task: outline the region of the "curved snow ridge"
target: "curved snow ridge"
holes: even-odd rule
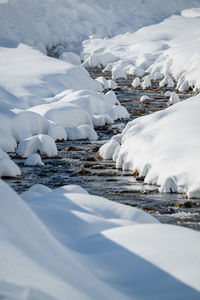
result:
[[[198,95],[181,102],[180,102],[163,111],[154,113],[150,115],[138,118],[128,123],[123,131],[121,135],[114,137],[106,144],[100,148],[100,155],[106,159],[114,159],[116,162],[116,167],[126,170],[131,170],[138,169],[139,175],[145,177],[145,182],[151,184],[156,184],[160,186],[160,192],[168,193],[173,192],[187,193],[187,196],[191,198],[200,198],[200,177],[198,167],[200,162],[199,157],[200,145],[198,136],[200,128],[199,114],[200,104],[200,96]]]
[[[176,226],[160,224],[155,218],[144,212],[132,207],[123,205],[97,196],[90,195],[83,189],[77,186],[66,186],[53,190],[41,185],[35,185],[22,195],[24,200],[8,187],[4,182],[0,180],[1,232],[0,240],[1,244],[1,260],[0,277],[1,295],[20,298],[26,292],[29,297],[45,299],[63,299],[67,296],[71,299],[133,299],[141,298],[160,299],[165,295],[165,299],[174,299],[178,297],[182,299],[198,299],[200,290],[198,279],[200,274],[198,266],[200,261],[200,233],[192,230]],[[154,280],[155,284],[143,284],[148,281],[149,276]],[[191,247],[186,247],[189,241]]]

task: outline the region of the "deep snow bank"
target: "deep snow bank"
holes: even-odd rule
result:
[[[116,161],[116,167],[128,170],[138,169],[141,176],[145,176],[145,182],[160,185],[160,192],[183,192],[187,193],[188,197],[195,198],[200,198],[200,177],[199,173],[200,157],[200,144],[199,140],[200,124],[199,112],[200,110],[200,95],[197,95],[160,112],[157,112],[150,115],[138,118],[128,123],[123,131],[121,136],[119,136],[117,142],[117,135],[100,149],[100,155],[106,159],[109,159],[113,157]]]
[[[72,1],[68,0],[32,0],[28,1],[20,0],[9,0],[5,1],[0,1],[0,44],[9,47],[13,45],[12,41],[21,42],[37,48],[42,51],[46,51],[46,45],[50,48],[54,45],[61,44],[70,51],[79,51],[82,41],[91,35],[96,34],[101,37],[106,37],[135,30],[143,26],[159,22],[174,13],[180,12],[181,9],[193,7],[197,7],[199,2],[194,0],[187,1],[183,0],[176,1],[170,0],[164,2],[160,0],[125,0],[118,0],[116,5],[116,0],[103,0],[99,1],[91,0]],[[60,47],[61,52],[64,47]]]
[[[150,215],[132,207],[119,204],[100,197],[90,195],[78,186],[66,186],[53,191],[43,185],[36,185],[22,195],[25,201],[16,194],[4,183],[0,180],[0,218],[1,233],[0,240],[1,247],[0,256],[1,260],[0,277],[0,297],[22,299],[25,294],[27,299],[64,299],[66,296],[71,299],[167,299],[199,299],[200,287],[199,283],[200,245],[200,233],[181,227],[161,224]]]
[[[142,76],[145,70],[153,74],[157,73],[170,74],[176,79],[178,91],[184,91],[190,88],[200,89],[200,58],[199,54],[200,40],[198,28],[200,27],[199,9],[189,9],[183,11],[181,16],[172,16],[161,23],[143,28],[134,33],[128,33],[117,36],[111,39],[90,39],[83,42],[83,53],[86,65],[97,65],[101,64],[106,66],[110,62],[106,69],[112,71],[114,77],[124,77],[128,74],[132,74],[138,76]],[[114,55],[115,59],[107,59],[109,55]],[[98,56],[99,60],[95,62],[95,56]],[[142,68],[143,73],[140,72]],[[101,55],[99,58],[99,52]]]

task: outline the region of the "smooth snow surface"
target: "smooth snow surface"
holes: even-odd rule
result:
[[[41,185],[34,186],[28,191],[23,200],[1,180],[0,185],[1,199],[0,197],[1,213],[0,224],[1,228],[0,245],[1,245],[0,292],[1,297],[12,299],[28,299],[65,299],[66,295],[70,299],[183,299],[198,299],[200,291],[199,279],[200,273],[198,266],[200,262],[200,233],[192,230],[181,227],[161,224],[150,215],[135,208],[110,201],[100,197],[89,195],[77,186],[62,187],[53,191]]]
[[[199,197],[200,179],[199,173],[200,157],[200,144],[199,140],[200,124],[199,112],[200,108],[200,96],[197,95],[160,112],[157,112],[150,115],[138,118],[128,123],[122,133],[121,144],[120,149],[118,149],[117,157],[115,154],[116,167],[128,170],[138,169],[141,176],[145,176],[145,182],[151,184],[158,184],[160,187],[160,191],[165,193],[176,192],[187,193],[188,197],[195,198]],[[113,139],[100,148],[100,152],[105,159],[110,159],[113,154]],[[106,153],[112,153],[109,155]]]

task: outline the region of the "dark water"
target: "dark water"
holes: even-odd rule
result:
[[[88,141],[68,141],[61,143],[57,143],[58,151],[58,158],[54,159],[46,159],[44,167],[24,167],[24,159],[13,159],[20,166],[22,173],[22,178],[7,180],[12,187],[19,193],[24,191],[34,184],[38,183],[47,185],[51,188],[55,188],[67,184],[77,184],[81,186],[91,193],[97,195],[102,196],[114,201],[140,208],[150,213],[164,223],[168,223],[177,224],[200,230],[200,200],[192,200],[184,199],[183,195],[175,194],[161,194],[157,192],[157,187],[148,185],[133,176],[132,172],[127,172],[115,169],[115,165],[113,161],[105,161],[100,159],[96,156],[98,148],[114,135],[121,132],[125,125],[130,120],[124,120],[110,126],[106,126],[97,129],[99,140],[94,142]],[[152,89],[145,92],[139,89],[135,91],[131,87],[131,77],[126,80],[118,80],[119,89],[116,93],[119,100],[129,111],[131,115],[131,119],[156,111],[166,108],[166,104],[168,100],[165,96],[165,90],[159,91],[155,81]],[[149,95],[153,100],[145,104],[140,103],[139,99],[144,94]],[[95,69],[90,69],[91,76],[96,77],[101,75],[101,70]],[[183,99],[189,97],[189,93],[181,95]],[[103,75],[109,78],[109,73]]]

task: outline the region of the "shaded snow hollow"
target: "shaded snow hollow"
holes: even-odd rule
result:
[[[200,262],[200,233],[183,227],[161,224],[154,218],[148,214],[135,208],[110,201],[100,197],[90,195],[84,190],[77,186],[64,186],[53,191],[45,186],[39,185],[34,186],[22,194],[24,200],[0,180],[0,194],[1,216],[0,221],[1,231],[0,242],[1,246],[0,293],[2,298],[23,299],[25,294],[27,299],[66,299],[66,294],[69,299],[154,299],[198,299],[200,290],[199,280],[200,272],[198,266]]]

